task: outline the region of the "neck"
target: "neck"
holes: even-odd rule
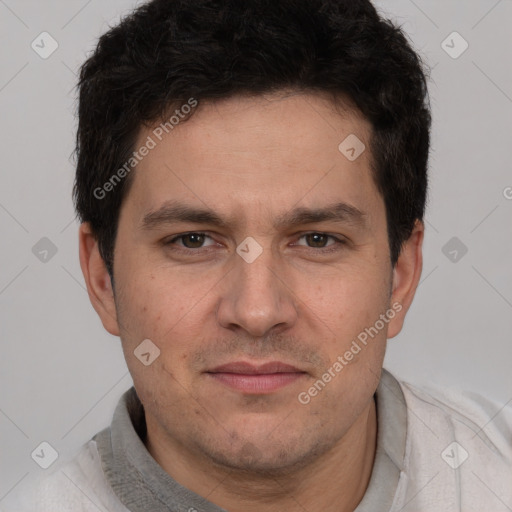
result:
[[[286,510],[290,512],[352,512],[361,500],[368,486],[373,466],[376,447],[377,429],[377,419],[375,403],[373,398],[343,437],[327,452],[319,456],[305,467],[280,474],[266,475],[245,473],[232,469],[219,466],[185,449],[182,445],[170,443],[161,436],[155,435],[156,429],[151,429],[148,422],[147,449],[164,470],[181,485],[230,512],[274,512],[278,510]]]

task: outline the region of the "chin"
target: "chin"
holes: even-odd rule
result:
[[[295,436],[291,437],[288,432],[286,439],[269,439],[268,432],[263,439],[251,437],[244,433],[245,440],[233,441],[227,446],[221,447],[214,452],[210,449],[205,450],[213,462],[224,469],[228,468],[236,471],[240,474],[249,474],[258,476],[277,477],[292,473],[310,464],[315,459],[327,451],[330,447],[324,442],[314,442],[308,447]]]

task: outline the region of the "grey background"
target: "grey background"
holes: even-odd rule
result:
[[[67,458],[99,430],[109,424],[116,401],[131,384],[118,339],[105,332],[88,299],[79,265],[77,227],[70,197],[74,171],[72,158],[75,124],[75,72],[100,35],[138,2],[123,0],[47,0],[0,0],[0,145],[0,224],[2,236],[0,258],[0,506],[43,470],[32,460],[31,453],[43,441],[50,442],[61,458]],[[397,0],[377,2],[380,8],[403,26],[432,69],[430,84],[433,118],[430,194],[422,280],[402,334],[389,342],[385,366],[402,379],[422,385],[450,386],[478,391],[503,405],[512,400],[512,268],[512,174],[510,170],[512,123],[511,0],[447,1]],[[30,46],[43,30],[49,32],[60,46],[48,59],[42,59]],[[470,44],[467,50],[454,60],[440,44],[455,30]],[[40,261],[47,242],[40,240],[46,236],[56,248]],[[452,52],[461,49],[460,41],[448,38]]]

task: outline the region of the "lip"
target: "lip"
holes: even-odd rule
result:
[[[278,390],[304,377],[307,373],[291,365],[278,361],[269,362],[257,365],[242,361],[236,361],[219,366],[205,373],[218,382],[231,388],[244,393],[253,394],[267,394]]]
[[[237,361],[221,365],[207,372],[210,373],[228,373],[239,374],[256,375],[282,373],[304,373],[303,371],[291,365],[278,361],[272,361],[257,365],[242,361]]]

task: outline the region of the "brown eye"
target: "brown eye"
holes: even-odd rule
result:
[[[307,242],[310,247],[321,248],[326,247],[329,238],[333,238],[328,235],[321,233],[310,233],[306,235],[304,235],[304,236]]]
[[[305,247],[309,249],[317,249],[316,253],[323,254],[334,252],[343,249],[347,242],[344,238],[339,238],[335,236],[320,232],[310,232],[301,235],[298,242],[294,245]]]
[[[178,235],[164,243],[164,245],[169,246],[176,250],[187,250],[202,249],[212,245],[214,245],[213,241],[210,236],[205,233],[197,232],[191,232]],[[211,242],[211,243],[204,245],[208,238]]]
[[[184,246],[191,249],[195,248],[199,248],[204,244],[205,235],[200,233],[192,233],[184,235],[180,237]]]

